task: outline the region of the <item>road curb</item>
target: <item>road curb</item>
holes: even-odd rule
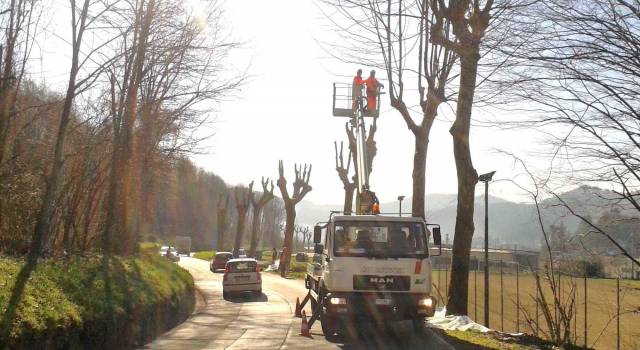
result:
[[[207,304],[208,304],[206,298],[204,294],[196,284],[194,290],[195,297],[195,301],[196,301],[194,309],[191,315],[195,315],[195,314],[199,313],[205,309]]]

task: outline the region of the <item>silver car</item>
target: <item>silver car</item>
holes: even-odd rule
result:
[[[223,279],[223,296],[226,300],[231,293],[238,292],[252,292],[258,295],[262,295],[262,283],[259,265],[255,259],[251,258],[239,258],[229,260],[226,264]]]

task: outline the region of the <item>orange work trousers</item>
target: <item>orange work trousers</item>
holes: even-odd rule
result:
[[[368,92],[367,95],[367,109],[370,111],[374,111],[376,110],[377,98],[377,94],[374,92]]]

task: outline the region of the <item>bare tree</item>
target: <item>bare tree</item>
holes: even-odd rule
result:
[[[33,38],[40,18],[40,7],[37,1],[31,0],[12,0],[8,3],[2,3],[8,7],[3,9],[3,14],[6,14],[6,22],[3,26],[4,30],[4,41],[0,47],[1,74],[0,79],[0,167],[4,162],[11,121],[15,116],[17,95],[24,77],[26,63],[30,56],[32,45],[36,42]]]
[[[433,42],[452,51],[460,60],[460,73],[455,120],[450,130],[453,140],[453,149],[458,181],[457,210],[452,255],[451,273],[447,305],[447,314],[467,315],[469,257],[474,229],[473,219],[475,186],[479,178],[472,162],[469,140],[472,110],[477,83],[478,65],[480,58],[480,48],[484,34],[490,23],[493,0],[480,1],[474,0],[449,1],[448,6],[444,1],[430,0],[430,8],[437,19],[431,29]],[[449,38],[449,28],[444,26],[445,22],[450,22],[455,39]]]
[[[549,180],[548,176],[539,179],[532,173],[523,160],[508,152],[500,151],[512,157],[521,166],[530,182],[530,186],[526,186],[515,181],[511,182],[518,188],[528,194],[534,203],[536,211],[536,219],[542,235],[545,249],[549,257],[548,263],[546,263],[542,272],[538,271],[536,266],[529,266],[536,281],[536,294],[530,296],[542,313],[546,328],[542,327],[537,315],[532,315],[525,307],[520,308],[524,312],[525,321],[531,326],[541,330],[551,340],[557,345],[571,344],[571,322],[577,307],[575,296],[575,284],[571,285],[570,289],[561,293],[561,278],[552,250],[551,236],[544,224],[542,209],[540,199],[544,192]],[[545,284],[547,284],[551,292],[552,301],[551,306],[547,300]]]
[[[618,195],[606,199],[609,203],[633,212],[640,212],[640,161],[637,156],[640,149],[639,128],[640,111],[640,62],[635,48],[640,44],[640,36],[636,29],[640,24],[640,1],[612,0],[597,1],[553,0],[527,6],[519,15],[510,17],[509,25],[516,33],[498,51],[511,62],[508,68],[494,80],[507,92],[506,98],[516,103],[509,106],[522,110],[527,117],[511,121],[509,127],[536,128],[547,136],[549,148],[544,150],[552,162],[547,175],[564,185],[589,183],[610,187]],[[621,242],[617,241],[605,227],[600,227],[596,220],[583,215],[554,191],[550,191],[561,206],[637,265],[638,261]],[[570,165],[570,172],[553,165],[565,160]]]
[[[134,152],[132,162],[135,192],[140,193],[134,204],[139,209],[133,218],[136,234],[148,231],[152,220],[150,212],[159,177],[153,171],[158,169],[157,163],[167,162],[167,158],[186,155],[197,150],[198,143],[211,135],[199,136],[210,121],[210,112],[214,105],[211,101],[218,101],[224,96],[238,88],[244,82],[244,74],[235,76],[230,72],[222,76],[223,64],[228,52],[239,45],[235,42],[230,41],[224,36],[219,2],[213,1],[203,5],[202,10],[196,17],[186,13],[184,2],[161,2],[156,5],[154,20],[151,24],[148,51],[145,57],[144,72],[140,88],[139,117],[134,136]]]
[[[353,178],[354,176],[350,179],[349,175],[351,160],[351,150],[349,153],[347,160],[347,164],[345,169],[343,154],[343,144],[341,141],[339,152],[338,149],[337,142],[334,142],[336,170],[341,181],[345,192],[343,208],[344,213],[347,215],[352,212],[353,204],[354,192],[356,188],[356,184]]]
[[[307,164],[301,165],[294,165],[295,177],[293,184],[293,191],[290,196],[287,186],[287,181],[284,175],[284,169],[283,162],[279,160],[279,177],[277,181],[277,185],[280,190],[282,198],[284,202],[286,215],[284,248],[287,253],[285,259],[285,264],[280,269],[282,278],[289,269],[291,258],[291,254],[293,250],[293,238],[295,225],[296,211],[295,207],[312,189],[309,183],[312,166]]]
[[[9,135],[13,120],[19,115],[16,106],[19,93],[25,73],[26,64],[30,57],[31,49],[36,43],[34,38],[36,33],[41,14],[42,8],[37,1],[29,0],[13,0],[8,3],[4,1],[1,16],[4,37],[0,49],[0,235],[8,231],[5,224],[8,216],[5,212],[7,197],[7,191],[10,187],[7,174],[15,164],[7,164],[7,151],[10,145]]]
[[[305,226],[302,232],[303,238],[302,240],[303,244],[303,248],[306,252],[309,246],[311,242],[310,242],[312,234],[312,232],[309,226]]]
[[[91,21],[87,21],[90,4],[90,0],[85,0],[79,9],[76,5],[75,0],[70,0],[71,9],[72,59],[64,104],[58,125],[52,164],[47,176],[45,191],[40,208],[32,238],[30,250],[24,267],[20,271],[3,317],[0,332],[0,340],[7,337],[19,302],[22,296],[25,285],[31,274],[35,270],[46,236],[50,231],[55,204],[63,163],[63,154],[67,129],[71,116],[73,102],[81,83],[76,80],[82,62],[80,49],[82,45],[83,36]]]
[[[228,218],[227,210],[229,203],[229,194],[221,194],[218,199],[217,206],[217,236],[217,242],[216,246],[218,251],[223,251],[225,248],[225,234],[228,226],[227,222]]]
[[[133,21],[130,32],[130,41],[125,38],[122,42],[122,56],[124,61],[121,68],[121,77],[117,77],[114,66],[110,75],[111,90],[111,116],[113,128],[113,148],[107,202],[107,215],[103,239],[103,249],[107,254],[114,252],[125,255],[137,252],[137,237],[132,237],[131,223],[129,219],[131,215],[130,202],[132,186],[131,162],[133,155],[133,145],[134,127],[136,123],[138,104],[138,96],[144,73],[144,64],[149,42],[149,33],[155,13],[156,0],[143,0],[131,5],[133,9]]]
[[[273,181],[270,181],[269,178],[265,179],[264,180],[264,176],[261,180],[262,187],[263,189],[262,194],[259,200],[256,200],[255,195],[251,196],[251,204],[253,209],[252,216],[251,241],[250,243],[249,256],[255,257],[255,253],[257,248],[258,242],[258,232],[262,230],[260,226],[261,220],[262,210],[274,197],[273,193],[274,189]],[[270,182],[270,189],[268,186]]]
[[[281,245],[281,231],[282,222],[285,220],[286,216],[283,203],[279,198],[274,198],[274,200],[270,201],[265,207],[263,211],[262,233],[261,237],[262,245],[269,245],[275,248]]]
[[[236,255],[242,246],[242,241],[245,229],[245,224],[247,213],[251,205],[254,200],[253,198],[254,194],[252,189],[253,187],[253,180],[246,189],[240,186],[236,186],[234,190],[237,214],[237,221],[235,241],[233,251]]]
[[[446,86],[454,77],[450,76],[457,59],[456,52],[433,38],[433,34],[442,35],[448,40],[454,40],[449,37],[451,27],[449,18],[439,17],[432,11],[428,0],[414,2],[372,1],[346,0],[348,1],[325,1],[338,10],[346,25],[331,15],[332,25],[341,29],[342,37],[347,44],[338,47],[338,59],[359,64],[366,63],[385,69],[387,75],[391,105],[401,116],[415,138],[415,147],[412,179],[413,177],[412,215],[425,218],[425,189],[426,163],[430,130],[438,113],[438,107],[449,99]],[[418,92],[415,102],[419,107],[419,113],[415,113],[405,94],[405,89],[409,81],[415,84]],[[415,121],[416,115],[420,116],[419,120]]]

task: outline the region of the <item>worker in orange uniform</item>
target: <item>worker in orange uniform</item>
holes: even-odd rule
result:
[[[366,86],[367,98],[367,109],[370,113],[374,113],[376,111],[376,107],[378,91],[378,87],[384,87],[384,85],[379,82],[375,77],[375,70],[371,70],[370,75],[365,82]]]
[[[352,110],[355,115],[356,111],[361,101],[362,95],[362,88],[364,87],[365,81],[362,77],[362,70],[358,69],[356,76],[354,76],[352,86]]]

